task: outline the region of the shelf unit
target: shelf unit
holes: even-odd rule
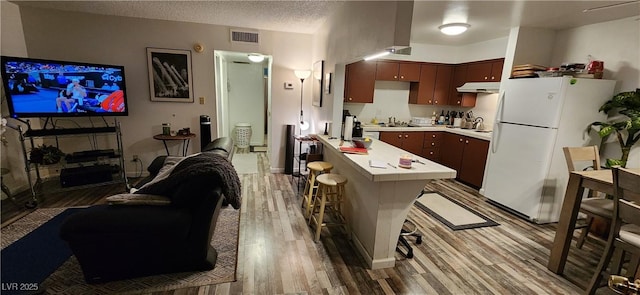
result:
[[[37,200],[37,196],[50,193],[121,183],[128,189],[129,185],[126,175],[120,122],[114,118],[114,126],[82,128],[65,128],[31,129],[30,122],[26,121],[28,129],[21,133],[20,140],[24,155],[25,169],[34,204]],[[60,140],[81,136],[93,136],[94,149],[87,151],[77,151],[64,157],[59,163],[47,165],[31,162],[25,141],[29,142],[31,149],[35,147],[34,138],[55,139],[57,147]],[[115,147],[111,149],[97,149],[97,136],[115,137]],[[43,180],[41,171],[45,168],[54,175]],[[63,173],[68,175],[74,173],[80,175],[73,177],[61,177]],[[35,172],[35,181],[33,181],[31,173]]]
[[[297,172],[294,172],[293,177],[298,179],[296,184],[299,190],[300,189],[300,185],[304,183],[308,174],[306,167],[307,162],[322,161],[322,145],[319,140],[308,137],[294,136],[294,138],[297,143],[297,149],[294,148],[294,153],[293,157],[295,162],[297,162],[298,170]],[[309,152],[303,154],[303,150],[304,146],[309,148]]]

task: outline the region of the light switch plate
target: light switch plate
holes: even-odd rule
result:
[[[293,89],[293,85],[292,82],[285,82],[284,84],[284,88],[287,89]]]

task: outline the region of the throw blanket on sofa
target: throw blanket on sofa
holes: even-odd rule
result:
[[[214,179],[220,179],[222,192],[227,201],[236,209],[239,209],[241,205],[241,187],[240,180],[235,169],[227,158],[214,153],[202,153],[184,158],[168,169],[159,174],[150,182],[141,187],[135,194],[143,194],[164,195],[169,191],[178,186],[186,180],[198,175],[209,175]]]

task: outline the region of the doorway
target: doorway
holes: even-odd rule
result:
[[[250,124],[252,132],[249,141],[249,151],[254,152],[265,152],[270,153],[270,148],[268,144],[271,140],[269,130],[271,123],[270,113],[271,107],[271,78],[272,56],[264,56],[264,60],[260,62],[251,62],[248,57],[249,53],[222,51],[215,50],[214,57],[217,120],[217,131],[219,136],[229,136],[235,139],[236,125]]]

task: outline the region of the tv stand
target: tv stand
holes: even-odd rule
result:
[[[130,189],[126,175],[120,122],[114,118],[112,126],[96,127],[58,128],[51,122],[54,128],[32,129],[28,121],[22,122],[27,124],[28,130],[21,132],[22,149],[23,149],[27,178],[31,191],[33,202],[37,202],[39,196],[49,193],[96,186],[123,183],[126,190]],[[30,158],[30,154],[26,147],[25,140],[28,139],[32,150],[37,146],[34,141],[35,138],[48,139],[55,139],[54,146],[59,146],[60,142],[72,138],[82,138],[82,134],[88,136],[90,141],[91,149],[87,150],[80,148],[74,143],[75,150],[65,150],[66,157],[63,157],[59,163],[46,165],[34,162]],[[45,168],[49,171],[49,177],[42,177],[42,173]],[[46,118],[44,126],[48,124],[50,118]],[[35,173],[35,181],[32,181],[32,173]],[[45,145],[53,145],[45,141]],[[68,143],[66,149],[70,149]]]

